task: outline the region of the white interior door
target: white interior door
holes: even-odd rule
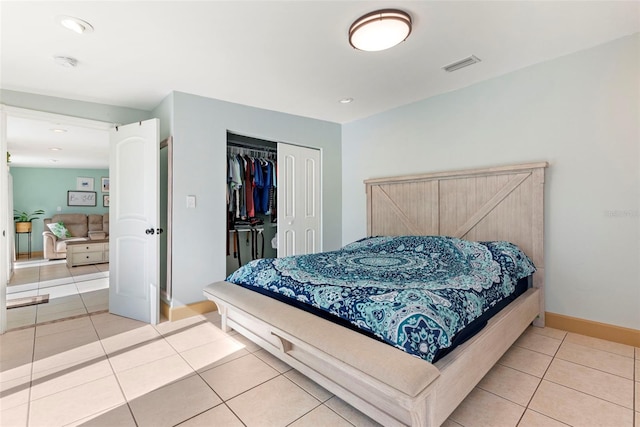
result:
[[[159,119],[153,119],[142,122],[121,126],[112,130],[110,136],[110,212],[109,235],[110,268],[109,309],[111,313],[154,324],[158,323],[159,313],[159,203]]]
[[[322,251],[321,224],[321,173],[320,154],[319,150],[282,143],[278,143],[278,179],[277,183],[278,205],[278,257],[315,253]]]

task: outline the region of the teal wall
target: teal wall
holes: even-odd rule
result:
[[[13,197],[14,209],[21,211],[31,212],[38,209],[44,209],[45,215],[33,221],[32,242],[32,252],[38,252],[43,250],[42,234],[43,230],[43,218],[48,218],[57,213],[91,213],[102,214],[108,212],[108,208],[103,207],[103,201],[101,189],[101,178],[110,176],[108,169],[79,169],[45,168],[11,167],[10,172],[13,179]],[[93,177],[96,194],[96,207],[67,206],[67,190],[76,190],[76,177]],[[15,237],[21,239],[20,244],[21,253],[26,246],[25,236]]]

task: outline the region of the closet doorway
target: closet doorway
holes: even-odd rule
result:
[[[227,275],[253,259],[313,253],[322,251],[321,214],[321,150],[286,143],[269,141],[227,132],[227,252],[226,271]]]

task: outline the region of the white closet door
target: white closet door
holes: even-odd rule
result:
[[[321,223],[321,173],[320,154],[319,150],[282,143],[278,143],[278,179],[277,183],[278,247],[278,257],[321,252],[322,248]]]

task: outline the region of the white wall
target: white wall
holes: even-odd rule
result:
[[[551,163],[547,173],[545,252],[546,258],[546,311],[640,330],[640,196],[640,53],[640,35],[636,35],[530,67],[456,91],[392,110],[343,126],[343,244],[366,235],[364,179],[368,178],[539,161]],[[471,67],[457,72],[473,72]]]
[[[208,284],[224,279],[226,275],[226,130],[243,135],[321,149],[322,164],[323,224],[323,250],[337,249],[341,243],[341,165],[340,148],[341,129],[339,124],[321,121],[178,92],[173,92],[174,196],[173,213],[173,249],[172,307],[203,301],[202,288]],[[196,209],[186,209],[186,195],[195,195],[197,200]]]

